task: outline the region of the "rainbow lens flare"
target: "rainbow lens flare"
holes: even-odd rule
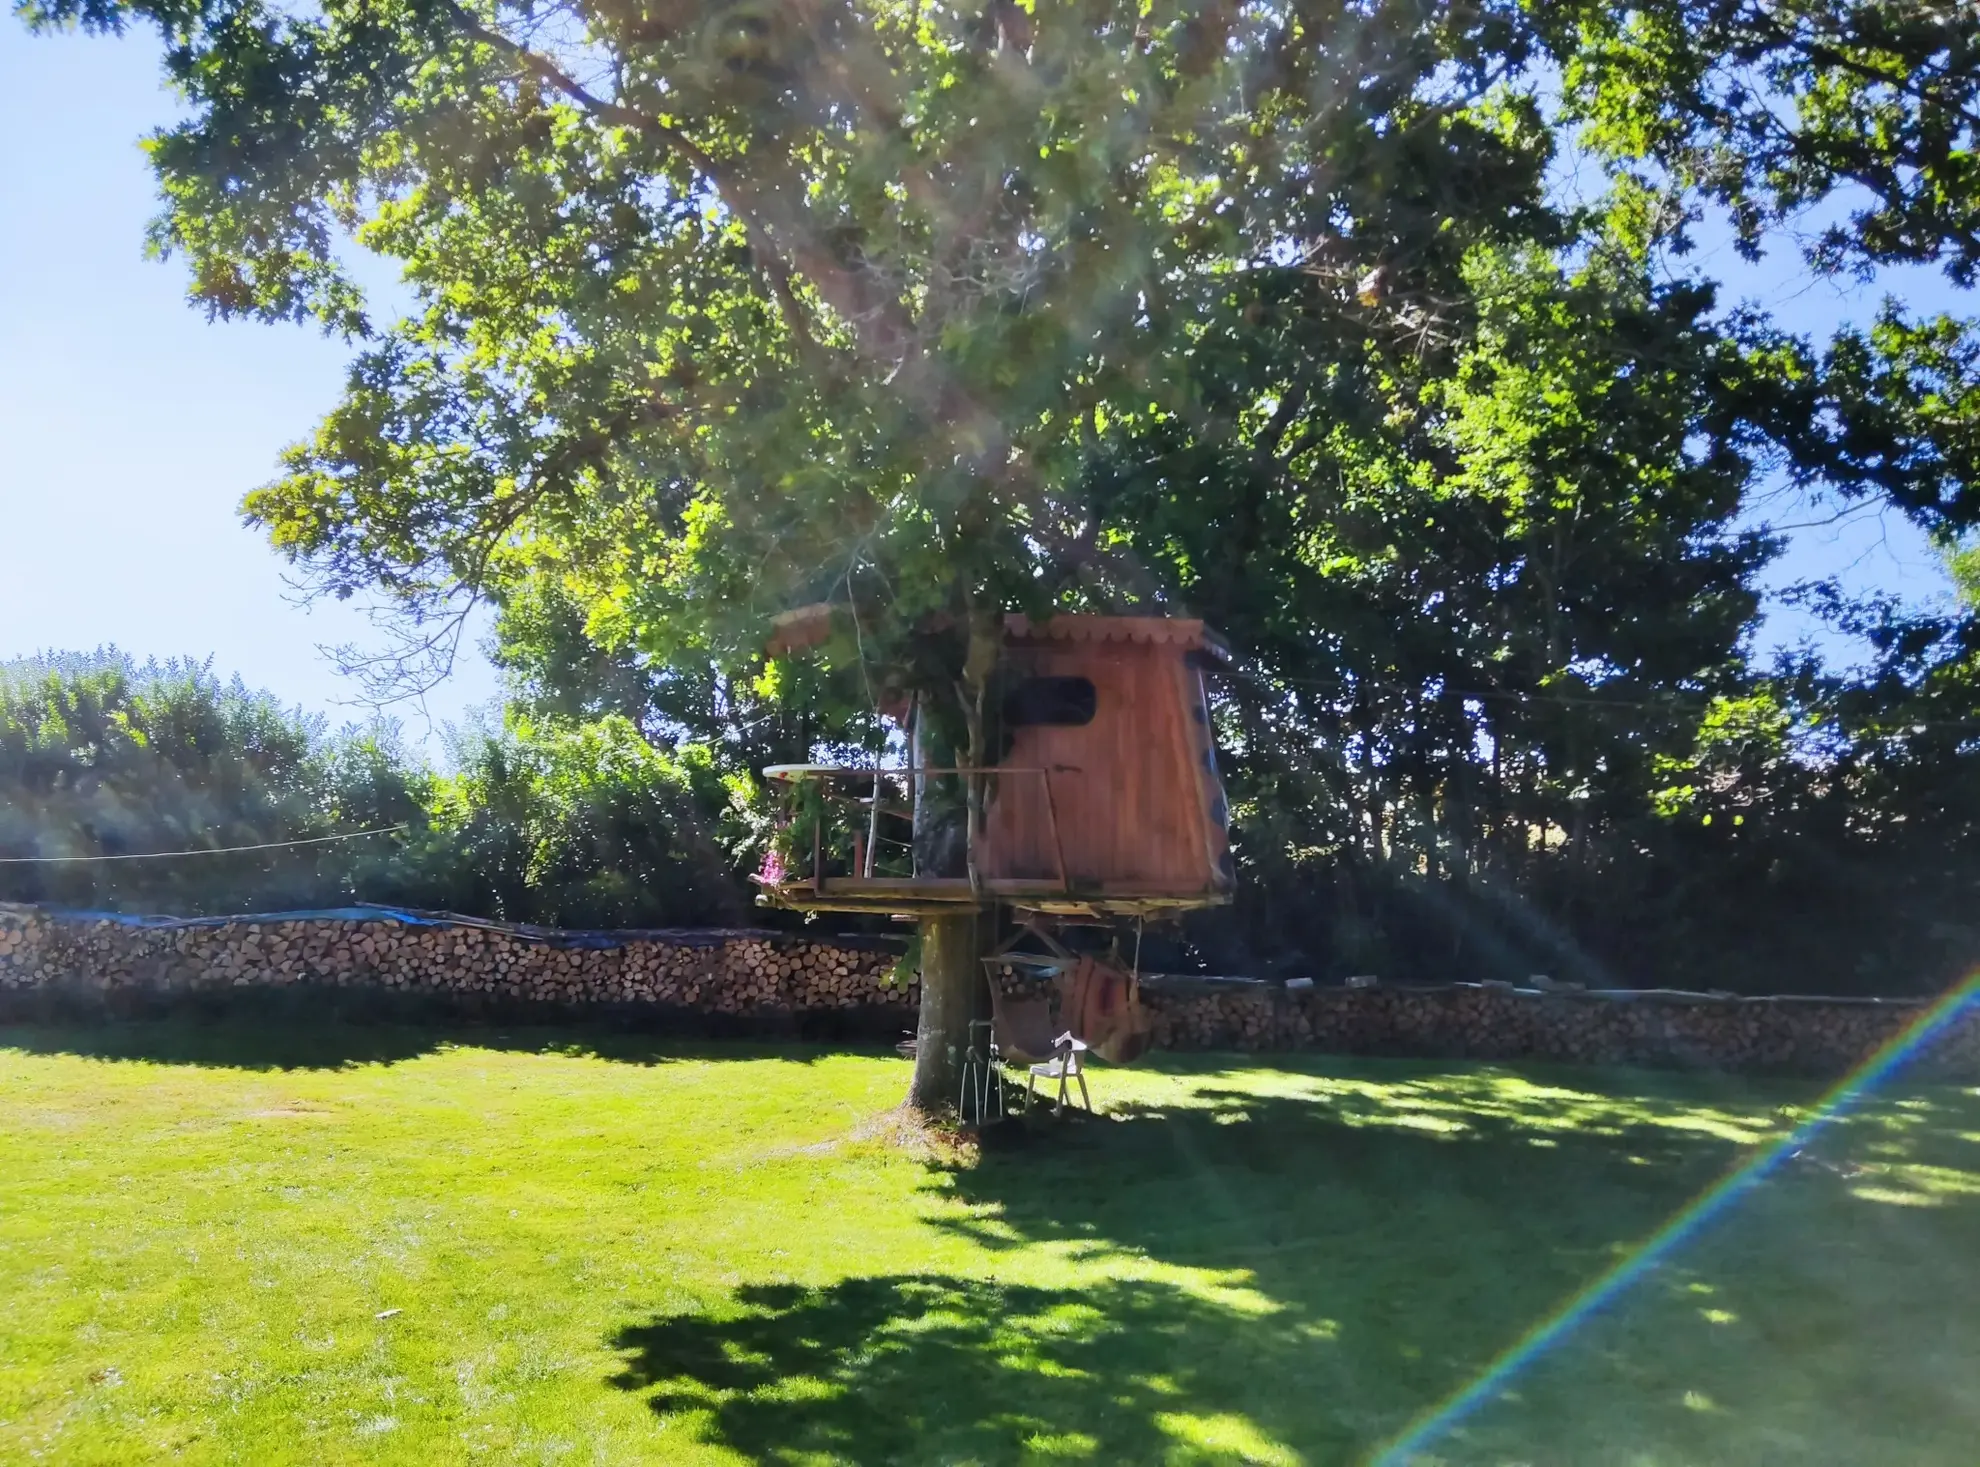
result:
[[[1428,1410],[1372,1459],[1376,1467],[1419,1467],[1426,1454],[1481,1407],[1500,1396],[1521,1372],[1566,1340],[1587,1321],[1611,1305],[1683,1243],[1694,1238],[1789,1159],[1888,1082],[1980,1001],[1980,972],[1949,991],[1851,1071],[1817,1103],[1806,1120],[1789,1135],[1709,1188],[1606,1272],[1571,1297],[1502,1351],[1472,1380]]]

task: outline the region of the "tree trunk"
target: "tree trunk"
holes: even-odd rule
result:
[[[966,869],[972,893],[980,897],[982,889],[979,862],[987,779],[981,771],[993,762],[986,740],[985,703],[988,687],[1002,649],[1002,616],[979,613],[972,608],[963,680],[957,685],[967,732],[966,765],[972,771],[963,779],[966,795],[966,825],[965,848]]]
[[[921,953],[921,991],[917,1031],[916,1060],[909,1099],[916,1107],[933,1113],[956,1105],[961,1063],[968,1041],[968,1024],[975,1015],[977,997],[984,980],[979,957],[979,916],[973,911],[953,916],[925,917],[920,921]]]

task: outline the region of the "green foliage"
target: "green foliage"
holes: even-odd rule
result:
[[[918,930],[909,940],[900,957],[884,979],[886,985],[904,988],[919,975],[922,952],[922,939]]]
[[[0,856],[100,856],[290,842],[397,825],[399,833],[353,841],[184,859],[0,865],[0,898],[96,908],[192,913],[325,907],[362,899],[579,928],[741,923],[747,915],[738,875],[760,850],[767,818],[752,780],[720,769],[706,746],[655,747],[622,715],[584,722],[516,716],[500,731],[474,730],[459,740],[453,774],[437,775],[407,751],[390,724],[336,733],[196,664],[137,665],[114,652],[16,662],[0,672]]]
[[[1314,299],[1314,322],[1391,349],[1474,244],[1553,231],[1537,200],[1549,143],[1528,102],[1494,90],[1505,47],[1523,51],[1516,8],[1378,5],[1370,16],[1116,5],[1038,15],[1009,5],[975,16],[904,3],[808,14],[774,3],[689,8],[642,20],[583,7],[555,20],[577,52],[521,47],[552,10],[423,5],[212,12],[56,0],[28,17],[110,28],[149,18],[175,36],[171,67],[193,110],[151,150],[168,201],[157,240],[192,263],[195,296],[220,314],[307,315],[364,338],[345,399],[246,510],[330,592],[378,587],[429,619],[462,587],[507,601],[536,575],[558,575],[593,632],[667,662],[711,661],[735,675],[755,664],[770,613],[827,595],[870,607],[856,659],[877,678],[950,696],[979,617],[1060,600],[1156,593],[1071,487],[1098,424],[1191,417],[1191,389],[1170,367],[1204,342],[1201,307],[1256,278]],[[365,321],[335,258],[340,230],[400,263],[421,309],[390,327]],[[1386,269],[1398,305],[1370,308],[1307,272],[1317,262],[1326,281]],[[829,718],[874,702],[871,689],[825,689]],[[1356,45],[1335,55],[1300,38],[1352,27]],[[1280,258],[1324,228],[1324,259]]]
[[[1564,66],[1569,118],[1585,124],[1588,143],[1621,163],[1667,169],[1674,186],[1708,196],[1729,210],[1743,246],[1753,253],[1810,206],[1845,197],[1850,213],[1805,241],[1810,264],[1832,272],[1890,263],[1939,263],[1963,284],[1972,284],[1980,265],[1980,191],[1975,188],[1974,133],[1980,105],[1980,24],[1968,7],[1931,0],[1788,0],[1762,5],[1703,0],[1635,0],[1627,4],[1535,6],[1534,14]]]
[[[1962,604],[1971,609],[1980,606],[1980,545],[1962,543],[1955,541],[1941,542],[1940,551],[1946,571]]]
[[[1657,814],[1670,818],[1689,817],[1702,809],[1711,793],[1729,794],[1744,800],[1764,798],[1765,781],[1792,757],[1793,714],[1773,690],[1763,688],[1745,696],[1715,699],[1700,722],[1694,751],[1687,757],[1658,755],[1652,766],[1659,777],[1687,780],[1655,790],[1651,798]],[[1710,809],[1698,817],[1701,824],[1710,825],[1715,815]],[[1743,814],[1732,815],[1734,825],[1744,824]]]
[[[37,857],[110,856],[159,851],[203,850],[296,840],[421,821],[430,780],[405,754],[389,726],[326,734],[320,721],[283,708],[269,695],[219,680],[205,665],[180,662],[137,664],[113,650],[29,659],[0,667],[0,855]],[[0,866],[0,897],[171,912],[315,905],[349,895],[354,874],[375,858],[352,843],[162,861],[119,861]]]
[[[740,895],[742,869],[755,854],[757,831],[750,818],[754,789],[745,776],[723,776],[703,746],[687,746],[669,754],[648,743],[624,717],[612,715],[588,724],[542,724],[515,718],[503,732],[470,733],[456,748],[457,772],[438,782],[431,831],[424,846],[409,853],[408,901],[527,922],[597,928],[745,924],[749,914]]]

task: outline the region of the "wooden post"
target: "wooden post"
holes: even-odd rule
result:
[[[955,1105],[961,1060],[968,1041],[968,1024],[975,1015],[977,995],[985,980],[980,959],[979,912],[968,910],[956,914],[924,917],[919,924],[921,985],[917,1030],[916,1062],[908,1101],[917,1108],[932,1113],[947,1110]]]
[[[877,755],[873,783],[872,804],[863,852],[856,852],[855,872],[868,880],[875,876],[880,839],[883,787],[879,758]]]
[[[1068,869],[1066,864],[1051,781],[1051,769],[1040,769],[1040,775],[1042,780],[1055,862],[1060,885],[1063,891],[1070,892],[1071,888]]]
[[[921,756],[921,734],[920,695],[916,693],[910,703],[908,730],[908,777],[910,808],[910,855],[909,870],[911,876],[919,876],[918,848],[921,837],[923,777],[918,770],[925,762]]]

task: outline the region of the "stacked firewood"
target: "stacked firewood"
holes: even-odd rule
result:
[[[1156,1046],[1175,1049],[1256,1051],[1306,1047],[1289,1021],[1290,1017],[1274,999],[1279,990],[1260,985],[1216,991],[1206,985],[1175,992],[1154,984],[1142,985],[1142,1000],[1151,1013]]]
[[[1153,982],[1142,989],[1162,1048],[1254,1051],[1317,1048],[1339,1052],[1501,1060],[1524,1060],[1829,1074],[1843,1073],[1909,1033],[1926,1011],[1922,1001],[1762,998],[1658,992],[1543,992],[1496,984],[1457,984],[1435,988],[1331,986],[1289,990],[1282,985],[1183,985],[1178,992]],[[1945,1028],[1920,1045],[1916,1060],[1927,1073],[1980,1076],[1980,1013]]]
[[[154,994],[291,986],[376,989],[533,1003],[649,1006],[710,1016],[813,1015],[831,1032],[877,1032],[907,1016],[918,1000],[918,984],[892,982],[900,947],[883,939],[740,932],[565,934],[389,916],[268,918],[144,925],[0,906],[0,994],[38,990]],[[1607,993],[1463,983],[1434,988],[1320,985],[1152,976],[1139,986],[1159,1048],[1253,1051],[1318,1049],[1361,1054],[1842,1073],[1908,1033],[1927,1011],[1921,1002],[1754,998],[1657,992]],[[1980,1076],[1980,1014],[1938,1031],[1917,1058],[1928,1074]],[[1036,968],[999,964],[992,975],[1006,991],[1051,992]]]
[[[136,988],[163,992],[303,984],[459,993],[566,1003],[653,1003],[725,1013],[912,1005],[918,985],[891,983],[898,947],[871,939],[815,938],[755,932],[546,936],[490,926],[376,918],[279,918],[142,926],[107,920],[61,919],[26,908],[0,908],[0,987],[55,986],[101,990]]]

